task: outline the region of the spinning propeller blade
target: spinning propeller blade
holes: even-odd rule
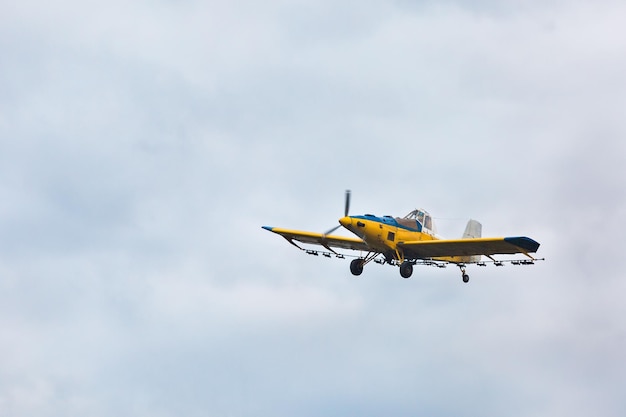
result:
[[[345,203],[344,216],[348,216],[350,205],[351,190],[346,190],[345,195]],[[336,230],[342,226],[338,225],[324,233],[324,236],[328,235]]]
[[[336,226],[329,230],[324,233],[324,236],[326,236],[338,229],[338,228],[342,226],[341,225],[337,225],[339,226]]]

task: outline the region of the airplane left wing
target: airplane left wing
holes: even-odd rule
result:
[[[333,235],[326,235],[319,233],[293,230],[267,226],[263,226],[263,229],[276,233],[284,237],[288,242],[301,249],[294,241],[310,244],[320,245],[332,251],[331,247],[363,251],[370,251],[371,249],[363,240],[356,238],[345,237]]]
[[[403,249],[407,258],[414,259],[427,259],[441,257],[468,256],[477,255],[515,254],[520,253],[526,254],[536,252],[540,244],[532,239],[527,237],[504,237],[502,238],[475,238],[444,240],[429,240],[406,242],[398,242],[398,247]]]

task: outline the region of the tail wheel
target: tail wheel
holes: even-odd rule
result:
[[[469,281],[469,275],[468,275],[464,273],[463,272],[462,279],[464,283],[468,283]]]
[[[365,260],[358,258],[360,259],[355,259],[351,261],[350,266],[350,270],[352,274],[356,276],[361,275],[363,271],[364,261]]]
[[[407,278],[411,277],[413,270],[413,265],[409,262],[404,261],[400,266],[400,273],[402,277],[406,279]]]

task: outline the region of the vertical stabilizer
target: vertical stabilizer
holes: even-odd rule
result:
[[[466,239],[467,238],[480,238],[481,236],[482,230],[482,226],[480,222],[471,219],[468,222],[464,232],[462,238]]]
[[[482,233],[482,227],[481,223],[475,220],[471,219],[468,222],[462,237],[463,239],[480,238]],[[481,257],[479,254],[474,256],[469,256],[467,262],[479,262]]]

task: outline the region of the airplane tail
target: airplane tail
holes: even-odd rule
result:
[[[482,234],[482,227],[481,223],[475,220],[470,219],[467,224],[464,232],[462,238],[465,239],[480,238]],[[480,255],[476,255],[472,256],[467,256],[465,262],[479,262],[481,257]]]
[[[480,238],[482,233],[482,224],[475,220],[470,219],[468,222],[462,237],[463,239],[472,238]]]

